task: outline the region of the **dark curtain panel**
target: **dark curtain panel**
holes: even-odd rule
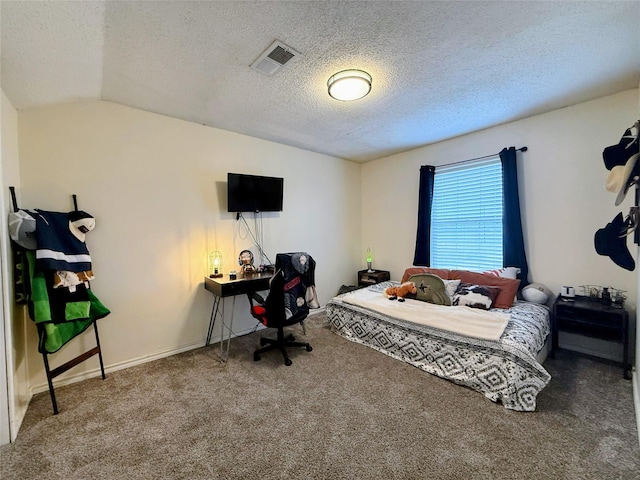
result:
[[[421,166],[420,171],[418,218],[415,253],[413,265],[430,267],[430,243],[431,217],[435,171],[435,167],[431,166]]]
[[[529,284],[528,277],[528,266],[525,253],[520,210],[516,158],[516,151],[515,147],[509,147],[502,150],[499,155],[502,163],[503,185],[503,267],[512,266],[521,268],[520,278],[521,280],[519,290]]]

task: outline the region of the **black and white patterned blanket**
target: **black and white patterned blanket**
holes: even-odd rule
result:
[[[512,315],[501,337],[497,342],[469,337],[436,328],[396,319],[372,310],[348,304],[342,301],[343,296],[336,296],[326,306],[327,316],[333,331],[351,341],[368,346],[399,360],[409,363],[427,372],[479,391],[493,401],[502,403],[505,408],[520,411],[535,411],[537,394],[547,385],[551,378],[548,373],[536,359],[536,355],[544,346],[546,337],[550,334],[549,310],[546,306],[520,301],[507,310],[499,310]],[[382,293],[383,289],[398,282],[386,282],[366,288]]]

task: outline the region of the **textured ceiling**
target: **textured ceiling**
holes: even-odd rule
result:
[[[17,2],[1,0],[1,86],[17,110],[63,102],[104,100],[357,161],[366,161],[529,116],[637,87],[640,81],[640,2],[636,1],[256,1],[151,1]],[[371,94],[357,102],[339,102],[327,96],[326,81],[333,73],[346,68],[364,69],[374,77]],[[248,67],[276,39],[302,54],[271,77]]]

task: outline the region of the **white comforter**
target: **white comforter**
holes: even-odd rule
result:
[[[510,319],[510,314],[473,308],[465,306],[449,306],[437,305],[412,299],[405,299],[404,303],[396,300],[390,300],[381,293],[367,289],[360,289],[344,295],[343,302],[369,309],[403,320],[485,340],[499,340]]]

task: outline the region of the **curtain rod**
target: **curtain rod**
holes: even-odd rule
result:
[[[439,165],[434,168],[437,168],[444,167],[454,165],[470,162],[484,159],[489,158],[495,157],[499,155],[499,153],[488,155],[487,155],[479,157],[453,162],[447,164]],[[525,152],[529,149],[528,148],[526,145],[515,150],[518,151]]]

